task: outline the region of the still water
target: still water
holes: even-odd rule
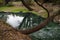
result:
[[[6,23],[7,23],[13,27],[14,28],[19,28],[20,27],[22,29],[26,29],[31,28],[38,25],[41,21],[43,19],[45,19],[41,17],[34,14],[28,14],[30,13],[22,14],[24,13],[20,14],[16,13],[18,14],[3,14],[3,12],[0,16],[0,19],[2,19],[6,21]],[[42,18],[42,19],[41,20],[41,18]]]
[[[22,17],[14,15],[14,17],[11,13],[11,15],[7,15],[7,18],[6,23],[10,24],[12,27],[17,28],[18,28],[18,27],[22,21],[24,17]]]
[[[6,21],[6,23],[7,23],[13,27],[16,28],[20,27],[20,29],[27,29],[32,28],[36,26],[45,20],[45,19],[41,17],[34,14],[27,14],[29,13],[25,14],[21,13],[23,14],[2,14],[0,15],[0,19],[2,19]],[[38,31],[34,33],[30,34],[30,35],[32,39],[33,40],[60,40],[60,25],[56,23],[51,21],[52,22],[48,23],[49,24],[44,27],[46,28],[41,29]]]

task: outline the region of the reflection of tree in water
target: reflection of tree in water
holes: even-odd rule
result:
[[[7,17],[8,17],[6,21],[8,21],[6,22],[12,26],[12,27],[17,28],[18,28],[18,27],[22,21],[24,17],[22,17],[14,15],[10,14],[12,15],[7,15]]]
[[[34,28],[32,28],[32,30],[28,29],[28,30],[21,30],[20,32],[24,34],[29,34],[38,30],[40,30],[42,33],[41,34],[43,34],[43,35],[41,35],[39,33],[38,34],[35,34],[35,36],[38,35],[42,36],[44,39],[45,37],[43,37],[44,36],[47,34],[44,29],[44,31],[41,31],[40,29],[46,26],[47,23],[48,24],[55,16],[59,14],[56,14],[48,18],[43,22],[39,25]],[[4,22],[0,22],[1,24],[0,26],[1,26],[1,29],[0,30],[2,30],[3,29],[2,33],[4,30],[8,29],[10,32],[7,31],[6,32],[8,32],[8,34],[11,32],[12,29],[13,34],[15,32],[17,31],[12,28],[10,26],[7,26],[7,25],[5,26]],[[36,19],[39,19],[40,20],[40,22],[45,19],[43,19],[41,20],[41,17],[40,16],[37,16],[37,18],[36,18],[36,16],[34,16],[30,14],[27,18],[29,19],[31,19],[32,16],[34,18],[35,17],[36,19],[35,20],[39,22],[38,20],[36,20]],[[48,35],[50,36],[51,34],[48,33],[48,35],[47,35],[48,36]],[[29,14],[25,15],[26,16]],[[11,29],[10,31],[9,29]],[[17,33],[18,34],[19,32]],[[55,26],[57,26],[55,25]],[[5,29],[5,28],[7,28]],[[37,29],[37,28],[39,28]],[[38,36],[37,36],[39,38]],[[40,18],[40,19],[39,18]],[[28,20],[29,21],[29,20]],[[31,21],[30,21],[31,22]],[[4,25],[3,25],[4,24]],[[2,25],[3,25],[3,26]],[[10,27],[10,28],[9,27]],[[29,27],[28,28],[29,28]],[[4,29],[3,28],[4,28]],[[53,31],[52,31],[53,32]],[[7,33],[6,34],[7,34]],[[15,35],[15,34],[14,34]],[[9,35],[8,35],[9,36]],[[49,38],[50,38],[50,37]],[[19,39],[20,39],[20,38]]]
[[[60,25],[53,22],[51,22],[47,25],[46,26],[46,27],[36,32],[31,35],[32,37],[33,38],[32,39],[37,39],[35,40],[39,39],[38,40],[40,39],[43,40],[47,39],[45,40],[60,40]],[[33,37],[37,37],[35,38],[34,38]]]

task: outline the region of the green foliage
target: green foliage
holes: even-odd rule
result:
[[[17,7],[19,8],[12,6],[7,5],[5,6],[0,7],[0,11],[4,11],[11,12],[15,12],[24,11],[24,12],[28,11],[28,10],[22,7]]]

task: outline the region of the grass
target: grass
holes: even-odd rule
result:
[[[43,12],[40,14],[36,12],[32,11],[28,11],[27,9],[23,7],[18,7],[12,6],[8,7],[10,6],[2,6],[1,8],[0,6],[0,11],[11,12],[21,12],[19,11],[27,12],[31,12],[37,15],[41,16],[45,18],[47,18],[48,14],[47,16],[47,12]]]
[[[14,12],[25,11],[29,11],[25,8],[21,7],[10,6],[12,7],[4,6],[2,7],[0,7],[0,11],[10,12]]]

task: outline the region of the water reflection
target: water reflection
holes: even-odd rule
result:
[[[31,28],[37,26],[40,23],[43,22],[45,19],[39,16],[36,16],[36,15],[28,15],[28,16],[25,15],[24,14],[21,15],[21,14],[19,15],[19,14],[16,15],[16,14],[13,15],[13,14],[9,14],[9,15],[8,14],[6,15],[4,14],[4,15],[1,14],[0,16],[0,20],[1,18],[5,20],[6,19],[6,23],[10,24],[12,27],[17,28],[20,26],[21,23],[24,23],[21,25],[21,29],[25,30],[25,29]],[[60,29],[59,28],[60,28],[60,25],[56,24],[55,22],[51,22],[48,25],[45,26],[46,27],[30,35],[35,37],[33,37],[33,40],[38,40],[39,39],[39,40],[42,39],[42,40],[50,40],[51,39],[51,40],[54,40],[55,39],[55,40],[60,38]],[[24,20],[25,16],[28,17]],[[24,15],[23,17],[22,15]],[[23,20],[24,20],[24,21]]]
[[[0,15],[0,19],[2,19],[6,21],[6,23],[7,23],[12,26],[12,27],[22,29],[20,30],[32,28],[36,26],[41,22],[43,21],[42,19],[45,19],[41,17],[34,14],[26,13],[19,14],[21,13],[17,14],[19,13],[15,14],[14,13],[12,14],[13,13],[7,14],[4,13]],[[41,20],[42,20],[42,21],[41,21]]]
[[[18,28],[18,27],[22,21],[24,17],[15,15],[10,14],[12,15],[7,15],[7,20],[5,21],[13,27],[16,28]]]

